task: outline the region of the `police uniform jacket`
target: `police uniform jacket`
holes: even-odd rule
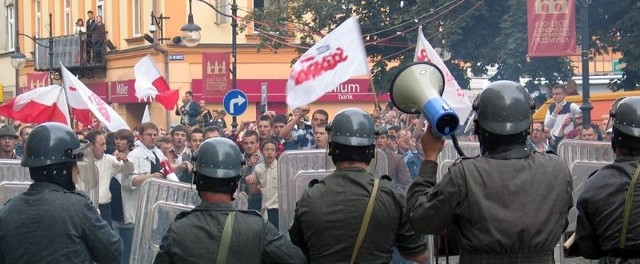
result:
[[[122,242],[120,238],[99,215],[96,209],[84,195],[67,190],[55,184],[43,182],[34,182],[26,192],[12,199],[0,208],[0,263],[9,263],[13,264],[30,263],[119,263],[122,250]]]
[[[374,184],[374,177],[366,171],[354,168],[352,169],[339,169],[329,175],[303,194],[296,208],[294,222],[289,232],[292,242],[301,248],[308,257],[311,263],[348,263],[351,257]],[[426,252],[427,245],[423,237],[412,230],[407,220],[403,216],[406,206],[406,197],[397,190],[390,181],[381,179],[366,234],[356,260],[359,263],[387,263],[391,262],[394,246],[402,254],[408,256],[416,256]]]
[[[640,161],[640,157],[630,158],[617,158],[612,164],[605,166],[588,178],[576,206],[578,210],[576,229],[576,242],[583,256],[590,259],[597,259],[603,257],[602,263],[615,263],[616,252],[619,252],[625,200],[627,192],[630,187],[630,182]],[[637,256],[640,256],[640,185],[636,185],[634,192],[633,205],[631,212],[625,247],[629,251],[635,251]],[[640,257],[633,262],[627,263],[640,263]]]
[[[572,203],[572,177],[563,159],[554,154],[532,153],[525,148],[495,155],[461,159],[453,165],[436,185],[437,162],[431,161],[422,161],[418,179],[409,187],[408,198],[408,209],[410,222],[416,232],[428,234],[439,234],[453,222],[459,229],[460,263],[553,263],[553,251],[559,240],[566,225],[566,218]]]
[[[154,263],[215,263],[219,249],[221,239],[226,221],[230,212],[237,211],[233,225],[233,229],[228,250],[227,263],[305,263],[305,259],[300,249],[294,246],[283,234],[279,233],[273,225],[263,220],[258,212],[250,211],[238,211],[229,203],[202,202],[190,212],[182,213],[176,217],[176,221],[171,224],[164,237]]]

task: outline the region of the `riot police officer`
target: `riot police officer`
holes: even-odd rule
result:
[[[231,203],[233,195],[237,189],[240,178],[242,163],[240,150],[231,140],[224,138],[212,138],[203,142],[195,156],[195,180],[197,189],[202,202],[191,211],[179,214],[166,232],[154,263],[272,263],[304,263],[305,259],[300,249],[294,246],[283,234],[279,233],[273,225],[263,220],[259,213],[252,211],[240,211],[234,208]]]
[[[100,216],[87,197],[75,191],[75,185],[78,179],[79,168],[76,161],[82,160],[82,147],[75,134],[69,127],[58,123],[44,123],[33,129],[26,143],[21,165],[29,168],[30,177],[34,181],[26,192],[12,199],[0,208],[0,263],[117,263],[120,259],[122,243],[120,238]]]
[[[527,139],[531,124],[531,116],[534,105],[529,94],[521,85],[511,81],[499,81],[489,84],[472,105],[476,113],[475,132],[480,141],[481,155],[473,158],[462,158],[452,165],[440,182],[436,183],[437,160],[445,141],[428,132],[422,136],[421,143],[425,154],[416,181],[410,186],[408,196],[408,213],[413,229],[420,233],[439,234],[451,224],[458,228],[461,257],[459,263],[553,263],[554,247],[559,241],[567,220],[568,211],[572,205],[572,177],[563,159],[552,153],[531,152],[528,148]]]
[[[617,157],[613,163],[605,166],[589,177],[579,198],[577,204],[578,214],[576,228],[576,243],[583,257],[590,259],[602,258],[600,263],[640,263],[640,185],[638,181],[640,170],[639,164],[640,160],[640,97],[636,96],[622,99],[618,104],[614,104],[610,113],[613,135],[611,145]]]
[[[349,108],[338,113],[330,127],[329,153],[336,167],[335,171],[320,181],[304,193],[296,206],[294,222],[289,232],[292,241],[304,251],[311,263],[390,263],[395,246],[403,257],[422,263],[427,259],[427,245],[424,239],[412,230],[404,215],[406,204],[405,196],[397,190],[389,180],[377,179],[366,170],[375,153],[375,133],[374,122],[369,114],[359,109]]]

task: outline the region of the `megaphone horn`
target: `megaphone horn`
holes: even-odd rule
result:
[[[404,67],[394,78],[391,84],[390,91],[390,96],[393,104],[401,111],[405,113],[415,114],[422,113],[425,118],[431,125],[434,134],[441,137],[454,134],[458,128],[459,124],[459,118],[450,106],[446,103],[442,97],[445,82],[443,72],[435,65],[428,62],[414,62]]]

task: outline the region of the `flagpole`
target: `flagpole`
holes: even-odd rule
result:
[[[371,89],[373,93],[374,99],[374,108],[378,108],[381,109],[380,105],[378,101],[377,94],[373,80],[374,79],[370,77],[370,83]]]

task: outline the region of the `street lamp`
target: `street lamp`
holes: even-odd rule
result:
[[[38,45],[44,48],[48,48],[49,62],[49,84],[52,85],[54,77],[53,60],[53,48],[52,23],[52,15],[53,14],[49,13],[49,34],[48,45],[41,44],[32,37],[18,32],[17,25],[16,28],[16,40],[18,36],[24,36],[28,38]],[[14,52],[11,56],[11,63],[13,67],[17,70],[24,68],[26,61],[26,56],[20,52],[19,48],[17,45]]]
[[[218,14],[232,19],[231,25],[232,31],[232,49],[231,53],[232,59],[231,63],[232,67],[231,71],[232,77],[232,89],[237,89],[237,74],[236,70],[237,66],[236,62],[237,52],[237,14],[238,8],[236,0],[232,0],[231,9],[232,14],[230,15],[224,13],[219,10],[209,2],[202,0],[197,0],[200,2],[205,4],[214,10]],[[188,23],[181,27],[181,39],[184,44],[189,47],[194,47],[200,42],[200,33],[201,27],[195,24],[193,20],[192,9],[192,0],[189,0],[189,8],[190,10],[188,18]],[[236,116],[232,116],[232,130],[236,130],[238,125]]]
[[[190,0],[189,3],[189,9],[190,11],[188,17],[188,23],[181,27],[181,39],[185,46],[190,47],[195,47],[199,42],[201,38],[200,31],[201,27],[195,24],[192,13],[192,1]],[[214,8],[216,12],[220,13],[218,10]]]

